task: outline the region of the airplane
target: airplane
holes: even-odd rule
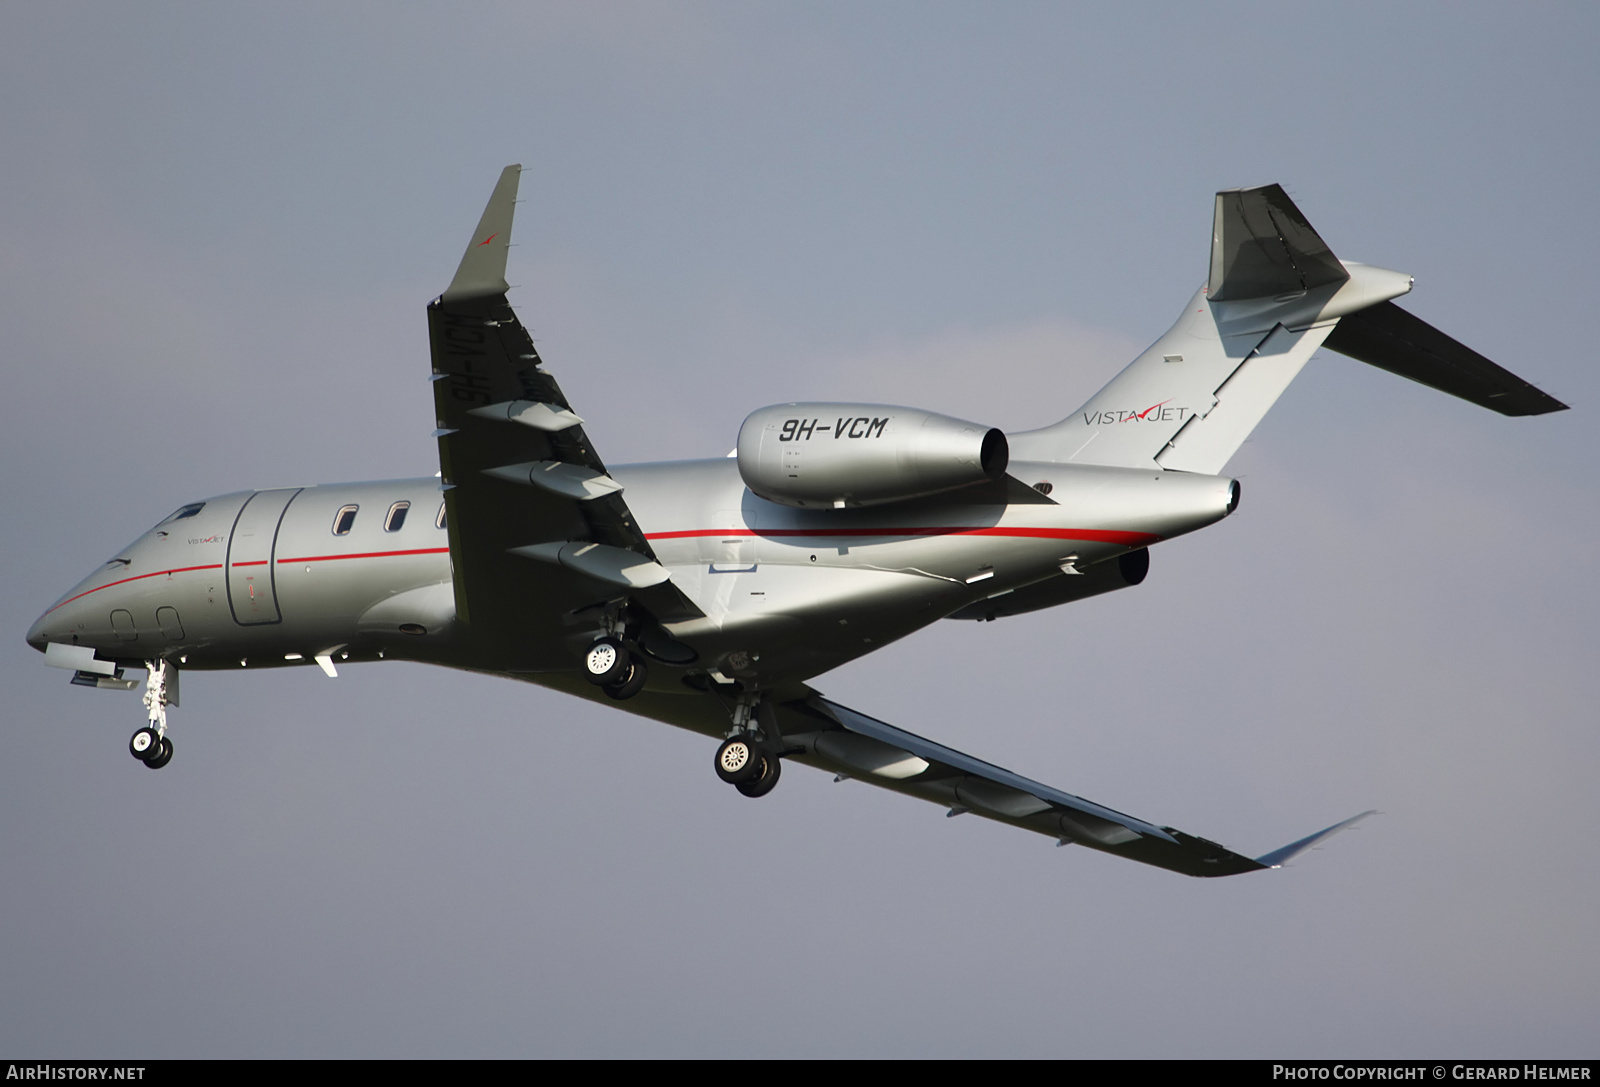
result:
[[[941,619],[994,621],[1140,585],[1155,545],[1223,520],[1240,504],[1240,484],[1220,471],[1312,355],[1322,346],[1510,416],[1546,414],[1567,406],[1395,305],[1414,285],[1408,274],[1337,259],[1279,184],[1217,192],[1208,278],[1165,334],[1074,413],[1052,426],[1017,433],[909,407],[848,403],[780,403],[748,415],[727,458],[607,467],[508,302],[505,275],[520,166],[503,170],[449,287],[428,305],[440,475],[430,478],[244,491],[186,503],[61,596],[31,627],[26,640],[79,686],[133,691],[126,669],[145,669],[144,718],[129,751],[153,770],[173,759],[166,708],[178,705],[181,671],[318,666],[332,677],[343,662],[406,660],[507,676],[660,720],[715,740],[714,772],[748,798],[769,794],[790,761],[1050,837],[1196,877],[1273,869],[1372,813],[1363,813],[1255,858],[1026,778],[828,699],[810,680]]]

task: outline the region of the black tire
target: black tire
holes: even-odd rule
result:
[[[164,737],[160,740],[159,753],[145,761],[148,768],[159,769],[165,766],[171,761],[173,754],[173,746],[171,740]]]
[[[130,740],[129,747],[130,753],[137,759],[148,762],[152,758],[160,754],[162,738],[154,728],[146,727],[136,731]]]
[[[601,686],[618,682],[629,675],[630,654],[620,641],[611,637],[602,637],[585,649],[582,670],[589,682]]]
[[[754,798],[764,796],[775,788],[781,773],[781,760],[777,755],[769,751],[762,751],[762,772],[754,779],[736,784],[736,789],[744,796]]]
[[[742,734],[724,741],[718,749],[715,760],[715,769],[720,779],[729,784],[738,785],[752,780],[763,772],[765,751],[748,735]]]
[[[604,693],[613,700],[623,701],[631,698],[642,690],[648,678],[648,667],[642,657],[634,657],[630,663],[630,672],[622,680],[603,686]]]

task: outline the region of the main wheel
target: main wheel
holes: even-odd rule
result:
[[[756,778],[734,785],[743,796],[755,798],[763,796],[772,791],[778,782],[781,771],[781,762],[778,756],[772,752],[762,751],[762,770]]]
[[[591,683],[602,686],[627,678],[630,660],[627,650],[619,640],[608,636],[600,638],[589,647],[584,656],[584,674]]]
[[[131,754],[136,758],[146,762],[159,755],[161,750],[162,738],[154,728],[145,727],[136,731],[130,739],[129,748]]]
[[[603,686],[604,693],[611,698],[619,701],[629,699],[642,690],[648,677],[648,667],[642,658],[635,657],[630,662],[630,670],[625,678]]]
[[[159,769],[165,766],[171,761],[173,753],[173,746],[170,739],[164,737],[160,739],[159,753],[145,760],[146,765],[152,769]]]
[[[718,776],[726,783],[737,785],[753,780],[763,772],[765,752],[746,736],[740,735],[724,741],[716,753],[715,766]]]

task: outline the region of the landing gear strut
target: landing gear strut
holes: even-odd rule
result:
[[[149,673],[143,700],[148,712],[148,724],[134,733],[129,744],[130,753],[151,769],[160,769],[170,763],[173,753],[173,744],[166,736],[166,706],[178,704],[177,669],[164,659],[145,662]]]

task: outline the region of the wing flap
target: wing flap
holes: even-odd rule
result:
[[[999,767],[870,717],[818,696],[811,703],[850,732],[870,737],[893,747],[902,749],[925,760],[978,782],[1008,788],[1016,793],[1032,797],[1048,805],[1057,805],[1149,836],[1171,840],[1165,831],[1156,826],[1038,783]],[[980,788],[972,795],[999,797],[1003,795]]]

